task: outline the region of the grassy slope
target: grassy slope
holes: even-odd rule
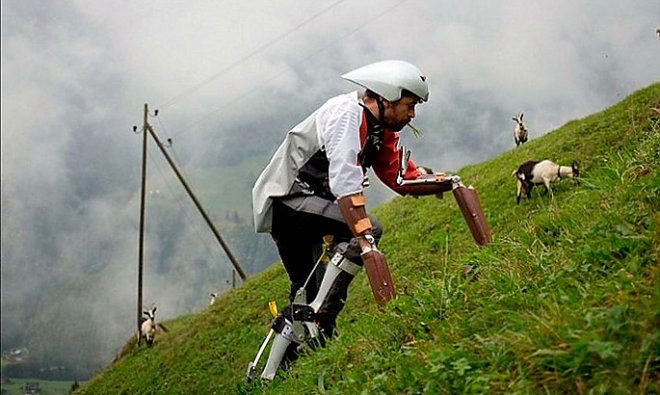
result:
[[[474,245],[452,197],[400,198],[373,211],[387,229],[381,247],[390,262],[399,296],[382,311],[376,309],[363,273],[352,285],[347,308],[339,318],[340,336],[324,349],[299,359],[292,370],[268,384],[243,382],[244,372],[268,330],[267,300],[275,298],[282,307],[288,283],[281,265],[275,265],[205,310],[167,322],[170,332],[159,335],[153,348],[136,349],[132,341],[128,341],[117,361],[87,383],[79,393],[265,393],[519,393],[656,392],[660,391],[660,298],[657,281],[660,246],[660,126],[649,107],[660,107],[660,83],[635,93],[609,110],[567,124],[558,130],[485,162],[464,168],[459,173],[463,179],[479,188],[480,198],[494,234],[494,242],[481,250]],[[515,184],[510,173],[525,160],[546,158],[567,164],[576,159],[581,164],[582,178],[579,187],[564,179],[556,184],[554,200],[533,191],[532,198],[515,205]],[[475,265],[480,276],[476,281],[461,275],[466,264]]]

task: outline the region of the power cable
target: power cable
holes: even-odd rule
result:
[[[267,42],[243,57],[204,80],[166,102],[159,107],[163,109],[171,106],[182,98],[196,91],[216,78],[234,68],[246,60],[264,50],[275,43],[306,25],[317,18],[321,16],[339,4],[346,0],[339,0],[310,17],[290,30],[282,34]]]
[[[171,99],[161,106],[161,109],[169,107],[187,95],[192,93],[213,80],[237,66],[249,58],[264,50],[278,41],[312,21],[346,0],[341,0],[332,4],[289,31],[279,36],[263,45],[229,66],[221,70],[205,80],[182,93]],[[410,0],[404,0],[395,4],[376,15],[363,24],[337,39],[333,41],[335,43],[324,46],[302,58],[301,61],[306,61],[310,58],[330,48],[335,47],[344,39],[351,36],[362,29],[403,4]],[[177,135],[188,130],[204,121],[223,109],[230,107],[251,93],[255,90],[246,90],[245,92],[233,98],[228,103],[209,113],[178,132]],[[259,85],[263,88],[264,84],[269,83],[289,71],[286,67],[280,72],[263,81]],[[182,202],[178,199],[178,203],[195,231],[199,233],[199,229],[195,227],[185,211]],[[167,133],[167,131],[159,116],[156,117],[163,130]],[[167,181],[166,184],[172,194],[176,197]],[[202,152],[202,155],[206,153],[211,146],[209,143],[206,150]],[[158,164],[156,164],[162,177],[163,173]],[[209,248],[204,244],[210,255],[213,255]],[[150,153],[150,158],[155,162]],[[171,137],[168,142],[172,143]],[[158,110],[156,110],[156,115],[158,115]]]
[[[161,179],[179,207],[180,213],[181,211],[194,232],[198,235],[198,240],[203,240],[203,234],[202,234],[198,224],[193,221],[185,207],[182,201],[181,196],[177,195],[171,185],[167,182],[167,178],[164,173],[159,163],[154,159],[155,157],[151,151],[151,148],[148,148],[148,154],[149,158],[156,167]],[[214,256],[213,252],[206,243],[201,243],[210,255],[208,256]]]
[[[266,85],[291,70],[288,68],[283,68],[280,72],[266,79],[259,82],[256,89],[247,89],[242,93],[231,98],[227,103],[196,120],[176,133],[176,135],[186,132],[194,127],[199,125],[217,113],[238,103],[246,97],[261,89],[264,89]],[[334,44],[323,46],[304,57],[298,61],[302,62],[306,61],[310,58],[330,48],[338,46],[342,40],[353,35],[364,28],[398,7],[410,0],[404,0],[395,4],[376,15],[363,24],[335,40],[333,40]],[[206,148],[199,156],[203,156],[213,145],[208,143]]]

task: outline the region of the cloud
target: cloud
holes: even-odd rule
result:
[[[505,2],[343,1],[302,2],[296,1],[215,2],[208,0],[191,4],[170,0],[158,2],[36,1],[11,0],[2,2],[2,306],[3,346],[16,340],[17,322],[28,322],[56,285],[93,280],[96,288],[87,291],[86,310],[99,312],[92,317],[99,334],[116,340],[101,356],[106,359],[126,336],[126,325],[107,325],[107,316],[118,321],[134,315],[137,212],[134,198],[139,191],[141,136],[131,132],[131,125],[141,125],[144,103],[161,114],[148,118],[163,138],[172,138],[179,163],[204,167],[225,160],[235,164],[245,157],[263,161],[277,147],[285,132],[331,96],[355,88],[338,76],[352,69],[381,59],[406,59],[418,65],[430,79],[430,101],[419,107],[414,124],[425,132],[421,142],[404,135],[404,143],[412,147],[415,160],[439,170],[455,170],[512,148],[513,114],[524,111],[532,139],[622,99],[625,95],[660,79],[660,47],[655,32],[660,5],[656,0],[621,2]],[[216,244],[215,240],[196,237],[202,228],[192,211],[180,207],[181,195],[163,206],[172,220],[162,224],[172,229],[181,226],[179,240],[189,240],[199,251],[193,262],[175,262],[188,244],[166,245],[167,235],[149,236],[149,260],[159,257],[177,273],[177,278],[161,273],[148,277],[148,301],[158,301],[164,319],[205,304],[207,291],[191,290],[189,284],[230,274],[229,264],[219,251],[214,258],[196,243]],[[172,174],[153,145],[150,154],[150,182],[161,182]]]

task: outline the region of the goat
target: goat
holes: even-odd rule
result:
[[[514,141],[517,146],[524,143],[528,140],[528,131],[523,121],[523,113],[519,113],[521,115],[512,117],[512,120],[516,121],[516,126],[514,132]]]
[[[556,164],[548,160],[540,161],[528,161],[520,165],[518,169],[511,174],[516,177],[517,185],[516,202],[520,203],[523,188],[528,199],[531,198],[531,191],[534,185],[539,185],[544,184],[545,188],[545,192],[549,192],[552,197],[551,183],[563,177],[575,178],[579,177],[579,170],[577,164],[573,163],[570,167]]]
[[[217,293],[213,292],[214,293],[210,293],[211,298],[209,304],[209,305],[213,305],[216,299],[217,295]]]
[[[144,338],[148,347],[151,347],[153,344],[155,336],[157,331],[160,330],[167,332],[167,328],[161,324],[156,324],[155,319],[155,314],[157,307],[155,306],[150,309],[142,311],[147,318],[143,318],[138,335],[138,346],[142,345],[141,344],[142,338]]]

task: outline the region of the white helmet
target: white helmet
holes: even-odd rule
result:
[[[342,75],[341,77],[360,86],[372,91],[387,100],[393,102],[401,99],[403,89],[415,94],[421,101],[427,101],[429,93],[426,78],[417,67],[407,62],[398,60],[388,60],[367,65],[354,70]]]

